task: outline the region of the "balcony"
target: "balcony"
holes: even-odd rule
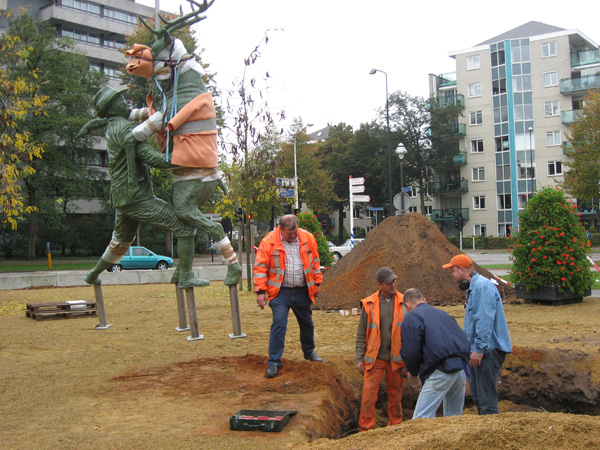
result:
[[[455,217],[458,217],[459,215],[468,220],[469,218],[469,208],[449,208],[447,209],[433,209],[431,215],[431,220],[435,222],[438,221],[453,221]]]
[[[454,72],[452,73],[447,73],[438,75],[439,83],[439,87],[441,88],[445,87],[456,86],[457,82],[456,77],[456,73]]]
[[[435,137],[439,137],[462,136],[466,136],[466,124],[450,124],[445,127],[440,127],[440,130],[434,130],[430,128],[429,131],[430,136]]]
[[[563,124],[570,124],[576,121],[580,114],[581,114],[582,110],[572,110],[568,111],[562,111],[561,114],[561,120]]]
[[[588,91],[588,90],[600,88],[600,75],[590,75],[579,78],[564,79],[560,81],[560,94],[570,94],[575,92]]]
[[[430,192],[433,194],[460,193],[458,192],[468,192],[468,180],[459,180],[461,181],[456,181],[442,182],[438,181],[430,184]]]
[[[587,50],[579,51],[571,53],[571,66],[574,67],[586,65],[591,64],[595,64],[600,63],[600,49],[593,49],[591,50]]]
[[[459,154],[453,157],[453,160],[454,164],[459,165],[463,165],[467,163],[467,153],[465,152],[459,152]]]
[[[439,96],[434,99],[438,107],[443,108],[449,106],[455,106],[460,108],[464,108],[465,102],[464,95],[460,94],[450,96]],[[428,110],[431,110],[431,104],[429,103],[427,104]]]
[[[598,199],[594,199],[590,201],[578,202],[577,206],[578,211],[583,215],[592,215],[597,213],[599,208]]]

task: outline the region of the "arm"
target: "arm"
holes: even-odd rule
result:
[[[360,374],[364,374],[364,357],[366,350],[366,337],[367,317],[367,313],[364,307],[363,307],[359,321],[356,337],[356,367]]]
[[[154,148],[150,143],[146,142],[138,142],[132,139],[136,149],[136,158],[141,160],[145,162],[148,166],[159,168],[170,168],[177,167],[170,163],[165,160],[165,156],[161,153],[154,149]]]
[[[255,263],[253,270],[254,278],[253,277],[254,289],[257,294],[257,304],[262,310],[266,304],[268,297],[266,293],[267,289],[267,275],[271,262],[272,257],[269,252],[265,243],[265,239],[259,244],[259,248],[256,254]]]
[[[420,317],[415,314],[408,314],[404,318],[401,330],[401,340],[402,338],[400,354],[405,364],[406,369],[411,375],[415,376],[419,374],[419,370],[423,357],[424,325]]]

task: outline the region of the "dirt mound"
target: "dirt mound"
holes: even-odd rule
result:
[[[376,271],[383,266],[389,267],[398,275],[397,288],[401,293],[410,288],[419,288],[431,305],[448,305],[465,302],[465,293],[459,290],[449,271],[441,267],[455,255],[461,253],[460,249],[449,242],[433,223],[420,213],[409,213],[403,215],[387,218],[369,233],[367,238],[333,267],[325,272],[321,291],[316,302],[318,307],[326,309],[348,309],[359,306],[360,300],[370,295],[378,289],[375,279]],[[488,278],[494,279],[493,275],[488,271],[475,264],[475,270]],[[507,294],[501,286],[500,291],[502,295]]]

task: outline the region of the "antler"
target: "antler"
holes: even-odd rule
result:
[[[157,35],[162,35],[165,33],[170,34],[177,29],[192,25],[206,18],[206,16],[199,16],[204,12],[213,4],[215,0],[204,0],[203,5],[193,0],[187,0],[190,4],[193,11],[185,15],[184,16],[181,10],[181,15],[175,19],[171,20],[167,20],[159,14],[159,18],[164,24],[160,30],[156,30],[149,26],[143,18],[140,18],[141,22],[152,32]],[[198,9],[194,9],[195,5]]]

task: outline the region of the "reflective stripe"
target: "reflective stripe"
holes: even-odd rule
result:
[[[364,362],[373,363],[374,361],[374,359],[370,357],[365,356],[363,359],[364,359]]]
[[[368,323],[366,328],[370,328],[377,329],[377,325],[374,323]]]
[[[307,283],[307,287],[310,287],[314,285],[314,283],[315,285],[314,280],[309,281]]]
[[[274,281],[268,280],[267,283],[267,285],[272,286],[279,288],[281,287],[281,283],[278,283]]]
[[[255,273],[254,276],[256,278],[267,278],[267,274],[265,273]]]
[[[257,267],[261,267],[268,268],[270,267],[266,264],[262,263],[258,263],[254,265],[255,269]]]
[[[401,357],[399,356],[392,356],[391,359],[392,362],[401,362],[403,361]]]
[[[304,274],[307,275],[310,273],[311,273],[311,269],[310,267],[308,268],[303,270]]]
[[[182,124],[178,129],[173,131],[173,135],[188,134],[197,133],[202,132],[216,130],[217,126],[216,119],[204,119],[206,120],[201,120],[189,122]]]

